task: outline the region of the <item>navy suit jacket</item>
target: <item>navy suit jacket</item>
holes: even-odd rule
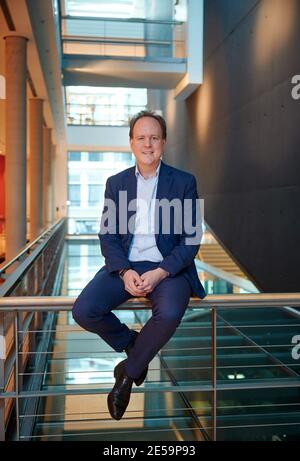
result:
[[[103,226],[107,226],[107,219],[112,217],[108,212],[108,208],[105,203],[101,221],[101,229],[99,235],[101,250],[106,262],[103,270],[107,270],[111,273],[119,271],[124,268],[131,268],[128,255],[133,236],[129,230],[120,232],[119,211],[120,207],[128,206],[128,202],[137,198],[137,180],[134,166],[108,178],[106,185],[105,198],[112,200],[116,206],[113,218],[116,232],[103,233]],[[180,273],[186,277],[190,284],[194,295],[204,299],[206,294],[202,285],[199,280],[194,260],[200,246],[200,241],[192,245],[186,245],[185,240],[194,234],[186,234],[184,225],[181,234],[175,232],[174,217],[171,212],[170,232],[163,234],[162,223],[162,217],[160,212],[159,217],[158,232],[155,236],[157,246],[164,259],[158,266],[168,271],[171,277]],[[165,198],[169,200],[180,199],[183,204],[183,199],[192,199],[192,224],[196,224],[197,190],[196,181],[193,175],[174,168],[161,162],[158,181],[156,199],[160,200]],[[127,191],[127,203],[119,203],[119,191]],[[135,215],[137,209],[131,209],[127,214],[128,220]]]

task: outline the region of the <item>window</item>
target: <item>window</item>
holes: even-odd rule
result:
[[[71,203],[71,205],[76,206],[80,206],[80,195],[81,185],[79,184],[74,184],[76,185],[69,184],[68,191],[68,198]]]
[[[102,157],[100,152],[89,152],[88,155],[88,161],[90,162],[94,162],[98,161],[96,162],[102,161]]]
[[[128,126],[129,118],[139,111],[146,109],[147,105],[147,90],[142,88],[116,88],[102,87],[68,86],[66,89],[67,113],[68,117],[68,124],[73,125],[99,125]]]
[[[89,201],[89,206],[95,206],[99,204],[102,199],[104,191],[103,190],[103,185],[97,185],[93,184],[88,186],[88,190],[89,198],[88,203]]]
[[[81,161],[81,152],[69,152],[69,161]]]
[[[103,208],[104,198],[104,192],[107,178],[121,171],[134,165],[134,156],[128,152],[69,152],[68,173],[68,212],[69,222],[68,232],[71,234],[97,234],[99,230],[101,212]],[[76,158],[76,163],[72,161]]]

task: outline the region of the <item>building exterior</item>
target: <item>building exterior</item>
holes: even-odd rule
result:
[[[206,227],[248,280],[241,281],[238,276],[228,289],[228,273],[219,274],[223,293],[276,293],[274,307],[293,309],[293,322],[286,311],[280,311],[278,323],[292,328],[284,338],[273,336],[286,347],[297,346],[297,314],[299,285],[298,266],[300,247],[299,186],[299,73],[298,56],[300,3],[296,0],[252,0],[241,2],[229,0],[120,0],[109,1],[62,0],[1,0],[0,6],[0,254],[3,270],[0,288],[23,262],[23,250],[48,229],[52,228],[53,240],[49,252],[29,276],[2,296],[76,295],[80,275],[70,289],[51,291],[50,286],[59,270],[59,259],[67,252],[70,257],[85,256],[85,276],[90,277],[89,264],[95,269],[99,262],[92,237],[98,232],[105,182],[110,175],[134,164],[128,141],[129,116],[145,108],[162,113],[168,123],[168,141],[165,159],[171,165],[193,173],[197,178],[199,195],[204,199]],[[214,397],[206,397],[205,391],[190,390],[190,401],[202,403],[200,417],[193,408],[189,416],[196,426],[181,427],[184,440],[239,439],[235,428],[230,435],[225,426],[216,431],[218,414],[214,411],[211,424],[206,409],[216,408]],[[297,351],[285,356],[279,346],[274,353],[265,346],[273,343],[265,326],[264,335],[258,339],[245,330],[238,332],[267,355],[266,362],[279,373],[271,378],[285,381],[286,375],[299,382]],[[6,371],[13,335],[8,326],[13,324],[0,309],[0,390],[7,391],[16,384]],[[287,433],[291,439],[300,437],[300,417],[297,411],[299,389],[290,385],[286,402],[277,396],[276,386],[269,392],[277,405],[293,405],[293,413],[274,422],[274,426],[286,421],[294,429]],[[240,370],[234,357],[221,359],[219,399],[230,408],[228,380],[248,379],[244,368]],[[15,410],[13,400],[0,398],[0,439],[8,438],[9,428],[3,424]],[[157,407],[172,408],[181,405],[180,396],[167,392],[157,398]],[[101,383],[108,363],[95,360],[94,380],[88,374],[86,383]],[[86,365],[84,360],[79,364],[69,362],[68,387]],[[239,405],[264,405],[262,393],[246,401],[241,387]],[[52,277],[39,279],[51,257],[55,253]],[[275,312],[271,311],[261,316],[262,325],[277,323]],[[137,407],[149,410],[151,401],[141,394],[137,399]],[[45,325],[37,312],[28,324],[35,327]],[[254,318],[228,314],[223,323]],[[55,325],[73,325],[66,311]],[[284,433],[265,430],[265,437],[283,439]],[[80,432],[80,424],[68,419],[63,426],[67,433],[73,425]],[[64,405],[72,409],[75,395],[65,397]],[[62,236],[67,233],[70,240],[68,250],[63,249]],[[216,274],[206,285],[217,290]],[[236,328],[229,344],[239,345]],[[266,429],[272,418],[269,413],[261,423]],[[69,270],[74,274],[79,260],[74,258]],[[90,241],[90,245],[73,243],[79,237]],[[212,354],[212,368],[216,371],[216,348]],[[26,438],[30,431],[29,426],[18,431]],[[141,426],[153,429],[150,417]],[[148,317],[145,312],[138,317],[141,324]],[[88,422],[91,432],[101,426]],[[133,408],[137,420],[145,415]],[[259,426],[259,418],[253,416],[251,424]],[[133,324],[137,317],[131,313],[127,317]],[[28,343],[23,351],[26,357],[30,349]],[[202,356],[197,363],[208,366]],[[217,371],[212,379],[217,388]],[[198,272],[210,269],[202,264]],[[174,364],[180,368],[183,364],[174,359]],[[27,367],[26,359],[18,371]],[[272,300],[267,300],[265,305],[272,306]],[[244,301],[237,297],[240,308]],[[203,314],[204,321],[214,326]],[[231,287],[237,282],[238,291]],[[260,436],[254,430],[253,438]],[[227,375],[222,369],[230,368]]]

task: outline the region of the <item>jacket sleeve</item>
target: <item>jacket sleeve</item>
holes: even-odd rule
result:
[[[102,254],[104,257],[107,268],[110,273],[119,271],[122,269],[131,267],[130,263],[127,257],[126,252],[121,240],[119,233],[119,224],[118,219],[116,194],[114,191],[109,177],[106,184],[105,197],[104,206],[101,219],[100,231],[98,235],[100,240],[100,245]]]
[[[190,181],[187,185],[184,196],[184,199],[190,199],[185,201],[183,205],[182,232],[179,243],[173,249],[169,255],[165,257],[159,266],[170,274],[171,277],[176,275],[192,263],[200,247],[203,232],[202,227],[201,211],[200,209],[197,191],[196,181],[193,175]]]

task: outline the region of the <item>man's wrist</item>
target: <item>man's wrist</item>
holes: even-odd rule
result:
[[[157,268],[157,269],[164,277],[165,278],[169,276],[170,275],[169,272],[168,272],[164,269],[160,267]]]
[[[123,268],[125,269],[121,269],[118,273],[119,273],[119,277],[123,280],[124,276],[127,271],[131,269],[132,268]]]

